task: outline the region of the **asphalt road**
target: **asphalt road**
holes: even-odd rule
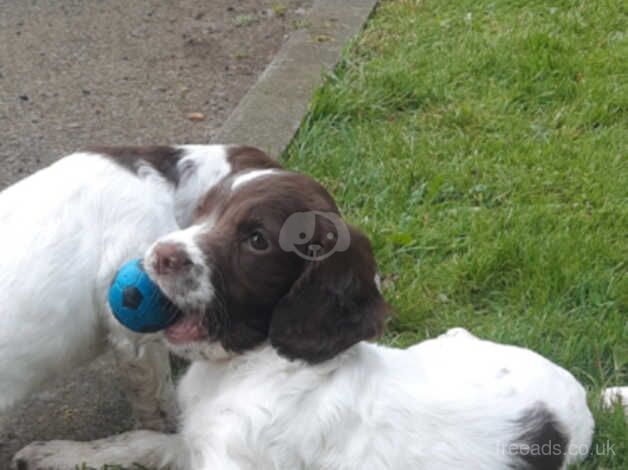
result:
[[[309,4],[309,0],[132,0],[0,0],[0,189],[71,151],[91,144],[206,143],[273,56],[301,16],[298,9]],[[206,120],[193,123],[186,116],[190,113],[203,113]],[[276,14],[282,12],[278,5],[288,6],[283,17]]]
[[[311,0],[105,0],[0,0],[0,190],[70,152],[88,145],[208,143],[221,124],[272,58],[292,29],[298,25]],[[10,455],[32,440],[63,439],[95,439],[131,428],[130,410],[120,389],[114,363],[107,356],[100,361],[59,380],[0,419],[0,468],[7,468]],[[189,113],[200,113],[205,116],[200,122],[189,119]]]

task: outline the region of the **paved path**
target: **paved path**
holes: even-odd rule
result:
[[[303,23],[303,9],[311,4],[311,0],[171,0],[155,2],[151,0],[28,0],[0,0],[0,189],[66,153],[92,144],[207,143],[279,49],[287,34]],[[192,112],[205,113],[206,121],[193,122],[185,117]],[[287,7],[284,18],[277,15],[279,4]]]

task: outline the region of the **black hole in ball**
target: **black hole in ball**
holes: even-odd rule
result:
[[[132,309],[137,309],[141,304],[144,298],[141,292],[135,287],[129,287],[124,289],[122,303],[124,307]]]

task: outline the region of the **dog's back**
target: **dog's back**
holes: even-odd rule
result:
[[[183,412],[183,432],[190,445],[198,446],[192,454],[202,456],[191,468],[210,468],[213,464],[225,468],[251,468],[255,465],[281,468],[440,469],[466,468],[479,470],[518,469],[557,470],[584,458],[588,453],[593,430],[593,420],[587,405],[585,390],[571,374],[530,350],[483,341],[458,328],[445,335],[404,350],[361,343],[336,358],[316,366],[285,360],[268,346],[224,364],[195,362],[180,383],[179,396]]]
[[[172,189],[164,178],[139,178],[107,158],[93,154],[78,153],[67,157],[0,193],[0,332],[0,411],[63,370],[92,359],[102,351],[106,336],[103,332],[105,300],[103,296],[117,266],[130,256],[139,256],[152,240],[176,227],[173,215]]]

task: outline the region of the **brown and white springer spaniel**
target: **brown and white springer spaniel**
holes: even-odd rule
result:
[[[136,431],[89,443],[58,441],[31,444],[16,455],[13,465],[19,470],[66,470],[82,463],[95,467],[110,464],[175,470],[288,469],[469,469],[480,470],[527,469],[559,469],[586,456],[592,438],[593,422],[583,386],[567,371],[531,351],[481,340],[460,328],[402,351],[367,342],[381,334],[388,308],[377,286],[375,262],[369,241],[360,231],[344,223],[331,195],[312,178],[271,165],[261,169],[247,169],[225,175],[195,206],[190,227],[163,236],[146,251],[144,262],[150,275],[182,312],[179,321],[165,331],[165,341],[171,350],[194,361],[177,388],[181,414],[180,433],[171,435],[148,431]]]

